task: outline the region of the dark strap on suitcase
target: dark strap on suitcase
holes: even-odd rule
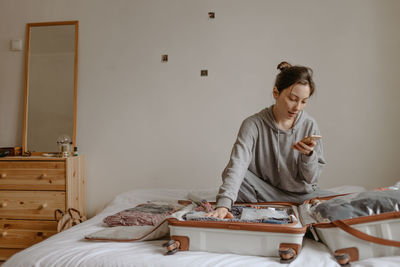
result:
[[[350,234],[360,239],[370,242],[382,245],[389,246],[400,247],[400,242],[398,241],[390,240],[377,237],[369,235],[354,228],[344,222],[340,220],[336,220],[338,221],[334,221],[331,223],[338,227]]]

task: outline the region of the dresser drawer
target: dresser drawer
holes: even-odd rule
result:
[[[35,221],[13,220],[0,220],[0,248],[25,248],[42,241],[47,238],[57,233],[57,222],[53,221]]]
[[[54,220],[54,211],[57,209],[65,210],[65,200],[66,196],[65,192],[51,191],[0,191],[0,218],[19,219],[31,219]]]
[[[21,190],[66,190],[66,185],[65,178],[66,176],[65,169],[65,162],[61,161],[43,161],[39,162],[33,161],[2,161],[0,164],[0,189]]]

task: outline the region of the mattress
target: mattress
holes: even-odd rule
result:
[[[106,217],[150,200],[168,200],[185,199],[189,190],[157,190],[137,190],[120,194],[101,212],[87,221],[51,237],[44,241],[26,249],[16,254],[3,264],[2,267],[53,266],[154,266],[176,267],[187,266],[286,266],[279,263],[279,258],[272,257],[247,256],[232,254],[223,254],[204,252],[187,251],[168,256],[164,255],[166,249],[161,246],[166,240],[159,240],[139,242],[110,242],[88,241],[84,239],[85,235],[101,230],[106,227],[102,220]],[[304,239],[301,252],[297,258],[289,266],[339,266],[324,244],[308,239]],[[400,266],[400,256],[395,257],[372,258],[353,263],[352,266]],[[211,200],[215,199],[216,189],[205,190],[189,191],[206,199]],[[357,187],[344,186],[339,188],[329,189],[339,193],[358,192],[364,189]]]

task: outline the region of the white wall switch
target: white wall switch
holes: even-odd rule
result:
[[[22,51],[22,40],[11,40],[10,45],[10,50],[15,51]]]

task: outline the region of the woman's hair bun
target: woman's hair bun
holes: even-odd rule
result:
[[[283,71],[290,68],[291,66],[292,68],[292,65],[285,61],[281,62],[277,67],[277,69],[279,69],[281,71]]]

